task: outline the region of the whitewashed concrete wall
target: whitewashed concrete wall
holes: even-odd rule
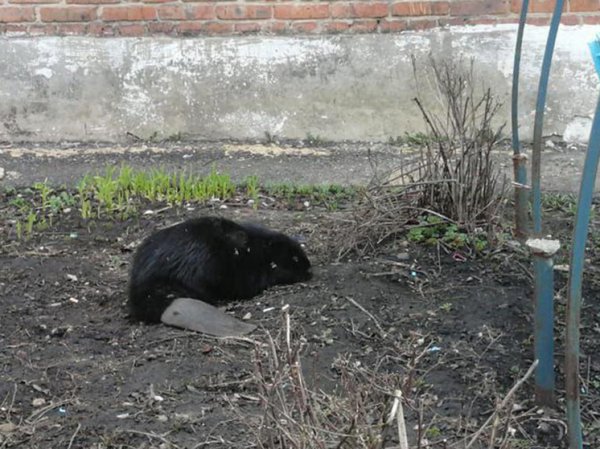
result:
[[[285,138],[305,138],[308,133],[332,140],[379,140],[423,129],[421,117],[411,99],[415,96],[416,86],[411,63],[411,53],[421,65],[430,53],[435,57],[474,58],[479,79],[492,86],[499,99],[505,103],[502,119],[509,121],[510,88],[516,25],[461,27],[401,34],[304,37],[225,37],[185,39],[177,38],[90,38],[86,37],[0,38],[0,140],[25,141],[97,140],[122,141],[128,132],[143,137],[166,137],[178,134],[188,137],[210,139],[232,138],[243,139],[264,137],[265,132]],[[586,141],[598,93],[599,78],[595,72],[587,45],[600,31],[600,26],[561,27],[558,37],[550,84],[544,134],[558,133],[568,140]],[[530,138],[538,79],[548,27],[526,27],[522,67],[520,110],[523,138]],[[429,92],[421,87],[421,95]]]

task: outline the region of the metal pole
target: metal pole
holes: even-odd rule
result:
[[[518,105],[520,62],[522,50],[522,45],[524,30],[528,9],[529,0],[523,0],[518,27],[513,70],[513,82],[512,87],[511,110],[512,140],[514,173],[515,185],[515,234],[516,238],[522,241],[527,237],[528,231],[528,207],[529,195],[527,183],[527,175],[526,164],[527,158],[525,154],[521,152],[518,128]]]
[[[540,404],[548,405],[552,402],[554,394],[553,343],[553,296],[554,292],[552,266],[552,254],[539,254],[532,251],[535,273],[535,350],[539,363],[536,372],[536,401]],[[541,206],[541,153],[543,125],[548,83],[553,53],[563,7],[563,0],[556,0],[546,45],[542,66],[537,97],[533,137],[531,186],[532,190],[533,236],[540,238],[542,231]]]
[[[546,101],[548,81],[556,38],[561,17],[563,5],[563,0],[556,0],[555,8],[553,13],[542,65],[542,69],[539,84],[535,116],[533,138],[532,161],[532,177],[533,205],[533,227],[535,236],[540,236],[541,232],[541,189],[540,185],[541,167],[541,150],[543,127],[544,112]]]
[[[599,96],[584,165],[579,195],[570,265],[567,312],[566,351],[565,364],[567,411],[569,449],[582,449],[583,445],[580,408],[579,371],[579,355],[581,296],[583,269],[586,244],[592,199],[600,155],[600,96]]]
[[[533,257],[535,272],[535,340],[534,345],[535,357],[539,362],[535,374],[535,386],[536,400],[538,404],[551,406],[554,402],[555,376],[554,371],[554,347],[553,326],[554,322],[553,303],[553,287],[554,283],[553,262],[553,257],[560,247],[559,240],[530,239],[526,242]]]

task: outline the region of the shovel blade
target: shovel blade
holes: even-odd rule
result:
[[[165,324],[176,327],[195,331],[219,337],[238,337],[249,333],[256,329],[255,325],[243,322],[229,315],[215,307],[202,301],[190,298],[176,298],[163,313],[160,320]]]

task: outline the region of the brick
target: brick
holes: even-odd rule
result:
[[[274,34],[279,34],[283,33],[287,30],[287,26],[286,23],[282,22],[268,22],[263,24],[263,31]]]
[[[599,15],[595,15],[593,16],[582,16],[582,20],[584,24],[587,24],[596,25],[600,24],[600,17]]]
[[[542,26],[546,26],[550,24],[550,18],[551,17],[548,16],[544,17],[528,17],[527,20],[527,24],[529,25]]]
[[[56,26],[47,24],[41,24],[37,25],[33,25],[29,26],[28,31],[28,36],[35,36],[54,35],[56,32]]]
[[[555,0],[529,0],[528,11],[530,13],[552,13],[554,9],[555,4]],[[515,13],[520,13],[522,6],[523,0],[511,0],[511,11]],[[563,4],[563,11],[566,11],[568,2],[565,1]]]
[[[15,4],[45,4],[43,3],[49,4],[53,3],[57,3],[61,0],[8,0],[8,3]]]
[[[188,16],[190,20],[211,20],[215,18],[215,9],[213,5],[207,4],[201,4],[195,5],[188,6]]]
[[[434,28],[439,26],[439,21],[435,19],[410,19],[407,24],[407,30],[418,31],[430,29]]]
[[[567,14],[569,15],[565,15],[561,16],[561,24],[568,25],[579,25],[581,22],[581,16],[572,14]]]
[[[19,22],[29,22],[35,20],[34,8],[29,6],[23,6],[17,7],[10,6],[6,7],[0,7],[0,23]]]
[[[510,4],[508,0],[460,0],[450,3],[449,13],[453,16],[470,16],[502,14],[508,13],[510,9]]]
[[[182,22],[175,25],[174,30],[175,34],[183,36],[194,36],[199,35],[203,33],[206,25],[202,22]]]
[[[251,20],[270,19],[272,15],[271,6],[265,5],[242,5],[237,4],[233,5],[218,5],[216,8],[216,14],[217,18],[225,20]]]
[[[10,36],[25,36],[29,35],[29,26],[24,24],[1,24],[1,33],[6,34]]]
[[[335,21],[331,21],[324,24],[324,28],[327,32],[332,33],[339,33],[344,32],[349,30],[351,26],[350,22]]]
[[[274,5],[274,17],[278,19],[301,20],[327,18],[329,15],[329,4],[319,4],[305,3],[303,4]]]
[[[234,31],[237,33],[253,33],[262,31],[263,27],[263,24],[259,22],[243,22],[239,23],[235,23],[234,26]]]
[[[388,3],[368,2],[364,3],[332,3],[330,6],[330,13],[332,18],[369,18],[386,17],[388,14]]]
[[[178,4],[180,5],[172,5],[158,6],[157,11],[158,17],[162,20],[185,20],[187,15],[186,14],[185,5]]]
[[[44,7],[40,8],[40,17],[42,22],[88,22],[96,19],[96,7],[76,6],[70,6],[68,7]]]
[[[208,34],[227,34],[232,33],[234,29],[233,24],[229,23],[215,22],[210,22],[205,24],[205,29]]]
[[[85,35],[87,32],[87,25],[79,23],[66,23],[60,24],[56,27],[56,34],[60,36],[77,35]]]
[[[372,32],[376,30],[378,26],[378,20],[362,20],[360,21],[354,21],[351,25],[351,31],[361,33]]]
[[[406,30],[407,24],[407,20],[385,20],[380,23],[379,28],[382,32],[400,32]]]
[[[172,34],[175,27],[175,23],[165,22],[151,22],[146,24],[149,34]]]
[[[117,34],[121,36],[130,37],[135,37],[144,36],[146,33],[146,27],[141,24],[121,24],[114,27]]]
[[[66,0],[67,5],[68,4],[109,4],[118,3],[121,1],[119,0]]]
[[[434,1],[430,2],[406,2],[396,3],[392,5],[391,12],[393,16],[417,16],[440,15],[447,15],[450,9],[449,2],[445,1]]]
[[[88,26],[88,33],[93,36],[105,37],[108,36],[114,36],[115,32],[114,28],[110,25],[102,23],[93,23]]]
[[[153,6],[132,5],[130,6],[116,6],[104,7],[102,11],[101,18],[106,21],[145,21],[156,20],[156,8]]]
[[[445,26],[454,26],[477,25],[494,25],[500,23],[499,20],[507,20],[507,22],[501,22],[502,23],[515,23],[515,19],[518,23],[518,18],[503,18],[499,19],[486,17],[481,18],[473,17],[450,17],[446,18],[442,18],[438,19],[438,26],[444,27]]]
[[[291,31],[295,33],[302,33],[311,34],[316,32],[319,28],[319,23],[312,21],[303,21],[301,22],[295,22],[291,24]]]
[[[142,0],[143,3],[157,4],[158,3],[173,3],[173,0]]]
[[[600,0],[569,0],[570,12],[600,12]]]

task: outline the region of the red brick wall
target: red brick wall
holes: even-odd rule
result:
[[[0,33],[8,36],[65,35],[120,36],[172,35],[176,36],[244,34],[256,33],[267,34],[307,34],[397,32],[407,30],[418,30],[447,25],[513,23],[517,21],[521,0],[471,0],[391,1],[369,0],[348,1],[342,0],[319,1],[303,0],[233,0],[229,1],[211,0],[0,0]],[[600,24],[600,0],[565,0],[563,23],[568,25],[585,24]],[[530,22],[536,24],[548,24],[555,0],[530,0]]]

